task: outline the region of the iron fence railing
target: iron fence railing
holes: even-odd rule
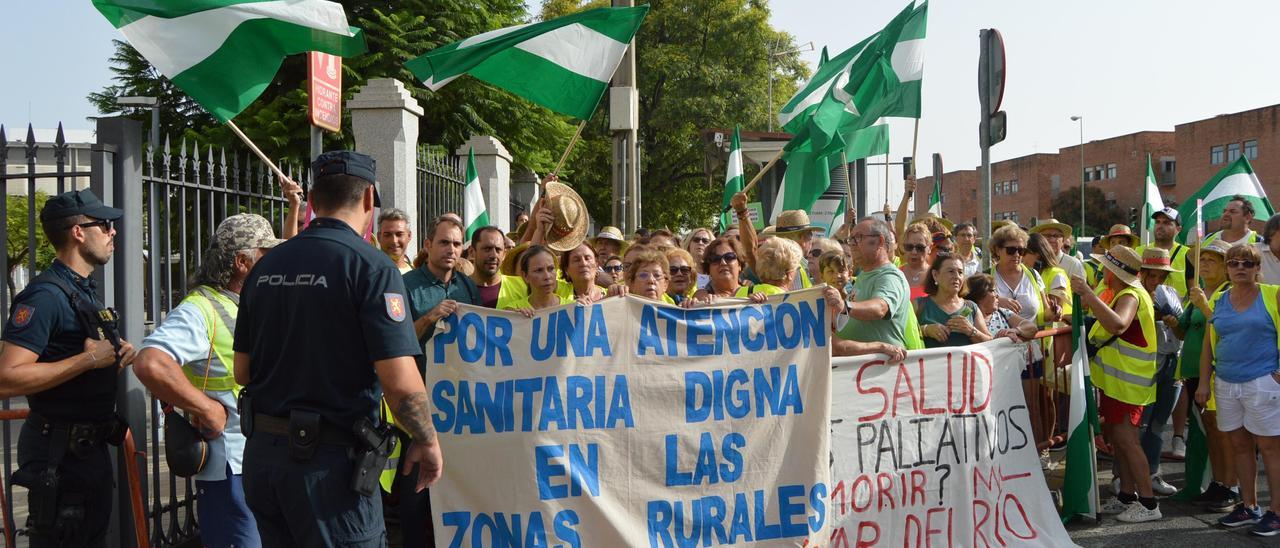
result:
[[[465,184],[465,173],[463,164],[460,158],[434,148],[420,146],[417,153],[417,193],[418,199],[417,210],[417,231],[420,241],[425,239],[427,226],[432,219],[446,212],[453,212],[462,215]]]

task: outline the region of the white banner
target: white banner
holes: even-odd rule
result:
[[[832,448],[834,459],[831,482],[829,545],[835,547],[908,546],[912,547],[1073,546],[1050,498],[1040,466],[1020,380],[1027,346],[1002,339],[991,343],[911,352],[905,362],[889,365],[873,357],[834,359],[833,364]]]
[[[437,546],[622,546],[801,545],[825,538],[829,476],[830,362],[828,319],[820,288],[778,296],[762,305],[730,305],[684,310],[633,297],[607,299],[586,308],[572,305],[541,311],[534,318],[462,305],[426,346],[426,382],[445,462],[444,478],[430,490]]]

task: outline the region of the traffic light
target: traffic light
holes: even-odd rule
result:
[[[1130,227],[1136,230],[1138,221],[1138,208],[1134,207],[1129,207],[1129,223]]]

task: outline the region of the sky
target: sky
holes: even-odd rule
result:
[[[977,81],[978,33],[981,28],[999,28],[1006,44],[1008,72],[1003,108],[1008,114],[1008,138],[991,149],[993,162],[1037,152],[1051,152],[1078,143],[1080,126],[1068,118],[1081,115],[1085,141],[1147,130],[1171,130],[1175,124],[1280,103],[1280,71],[1274,71],[1274,52],[1280,51],[1279,2],[1268,0],[1075,0],[1068,2],[1020,0],[935,0],[931,2],[925,52],[924,94],[917,149],[920,175],[931,174],[930,154],[942,153],[946,170],[971,169],[979,163]],[[52,128],[62,121],[67,128],[92,129],[87,118],[96,114],[84,97],[110,83],[111,40],[119,35],[87,0],[20,1],[6,7],[6,54],[0,58],[0,73],[9,76],[7,85],[0,86],[0,119],[10,139],[21,138],[29,121],[38,128]],[[905,0],[772,0],[772,24],[801,43],[814,42],[815,50],[796,54],[814,67],[824,45],[834,54],[876,31],[907,4]],[[911,155],[913,120],[892,119],[891,157]],[[872,170],[869,204],[882,204],[883,172]],[[894,168],[889,176],[890,198],[896,205],[902,170]],[[774,97],[779,108],[788,98]]]

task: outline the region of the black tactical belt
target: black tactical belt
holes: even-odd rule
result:
[[[290,419],[272,416],[259,413],[255,413],[253,418],[254,422],[253,428],[255,433],[260,432],[286,437],[290,437]],[[318,434],[320,443],[332,445],[351,446],[356,445],[356,439],[353,433],[343,431],[330,425],[322,425]],[[308,432],[304,435],[316,435]]]
[[[31,410],[26,420],[38,428],[43,436],[50,436],[56,428],[65,428],[68,432],[69,441],[77,444],[95,446],[106,442],[113,441],[117,433],[122,427],[118,419],[114,418],[100,422],[78,422],[67,420],[49,418]]]

